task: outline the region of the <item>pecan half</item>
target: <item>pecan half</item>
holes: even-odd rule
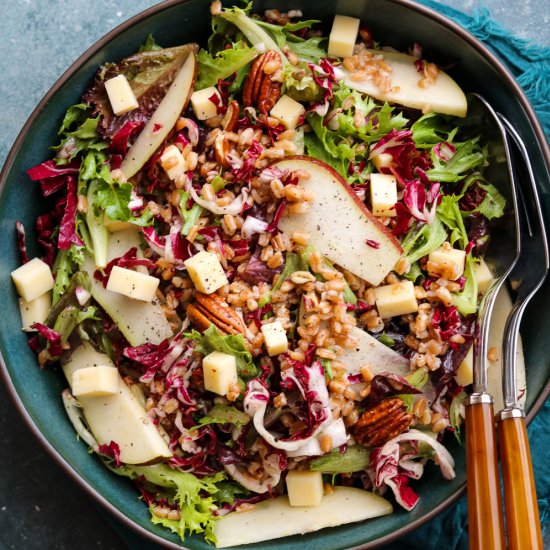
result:
[[[282,83],[274,79],[274,76],[281,64],[281,59],[279,53],[272,50],[266,52],[256,59],[252,66],[243,86],[243,102],[245,106],[249,106],[256,107],[260,112],[265,114],[272,109],[281,94],[281,89]]]
[[[382,445],[407,429],[412,420],[412,416],[407,410],[401,398],[397,397],[392,397],[383,400],[369,410],[365,411],[353,428],[354,437],[358,443],[368,447],[374,447]]]
[[[242,320],[239,316],[221,297],[216,294],[205,294],[197,292],[195,296],[196,301],[188,305],[186,311],[189,319],[200,331],[204,331],[213,323],[223,335],[234,334],[245,334],[246,328]]]

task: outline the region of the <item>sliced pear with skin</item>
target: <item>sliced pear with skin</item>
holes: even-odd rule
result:
[[[88,273],[91,281],[91,293],[93,297],[114,321],[131,346],[136,346],[149,342],[158,344],[165,339],[173,336],[173,332],[157,299],[152,302],[142,302],[104,288],[103,284],[93,276],[96,269],[94,261],[90,256],[86,255],[83,264],[82,269]],[[108,262],[125,254],[130,248],[137,247],[139,257],[141,253],[139,235],[135,230],[129,229],[109,235]],[[138,271],[147,270],[143,267],[137,267]]]
[[[185,108],[191,96],[196,78],[197,67],[195,51],[191,50],[164,97],[151,117],[129,150],[121,165],[120,169],[126,178],[130,178],[140,170],[160,146]]]
[[[100,445],[104,444],[109,445],[113,440],[119,447],[121,461],[127,464],[143,464],[174,456],[142,405],[119,374],[118,393],[113,395],[90,397],[79,396],[78,401],[82,408],[87,424]],[[89,343],[85,343],[73,351],[68,361],[63,364],[63,369],[70,386],[72,386],[73,375],[77,370],[102,365],[116,367],[108,356],[95,350]]]
[[[214,534],[216,538],[216,547],[221,548],[252,543],[316,531],[328,527],[332,527],[393,513],[392,505],[384,498],[364,490],[350,487],[334,487],[334,493],[325,495],[318,506],[290,507],[287,495],[261,502],[250,512],[232,512],[218,519],[214,525]]]
[[[309,173],[309,179],[301,179],[298,184],[310,192],[314,198],[308,211],[298,214],[285,212],[278,227],[290,238],[294,232],[302,232],[310,235],[309,243],[332,262],[344,268],[375,286],[379,285],[385,277],[393,268],[402,254],[401,246],[389,230],[376,219],[341,176],[327,164],[317,159],[303,156],[295,156],[273,163],[282,170],[301,171]]]
[[[357,338],[357,345],[349,349],[345,349],[342,355],[338,356],[338,360],[343,362],[348,373],[351,375],[360,373],[361,367],[368,366],[373,375],[389,372],[403,377],[410,373],[410,364],[409,360],[398,353],[375,338],[365,331],[357,327],[353,327],[350,336]]]
[[[395,52],[370,50],[373,54],[382,56],[392,69],[391,76],[391,91],[383,91],[370,77],[363,80],[354,80],[350,71],[343,66],[339,67],[343,74],[345,84],[351,88],[380,100],[398,104],[420,110],[425,113],[434,112],[462,117],[466,116],[467,108],[467,102],[465,94],[458,84],[448,75],[440,69],[433,83],[424,88],[419,83],[423,76],[417,69],[415,63],[419,60],[406,54]]]

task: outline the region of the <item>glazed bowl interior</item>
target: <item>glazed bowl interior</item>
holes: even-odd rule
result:
[[[147,507],[140,501],[131,483],[110,473],[76,436],[63,408],[59,393],[67,386],[61,374],[54,370],[40,372],[33,352],[27,347],[27,337],[21,330],[16,292],[9,282],[10,272],[18,266],[18,253],[13,235],[15,220],[22,220],[28,232],[30,257],[40,254],[33,242],[34,219],[47,208],[37,186],[28,180],[24,170],[49,158],[48,147],[57,142],[56,132],[66,108],[77,102],[99,66],[105,62],[120,59],[136,51],[150,33],[165,47],[194,41],[204,44],[210,31],[208,3],[203,0],[190,0],[186,2],[167,2],[137,16],[102,39],[73,65],[48,94],[22,131],[4,167],[0,203],[0,221],[3,238],[0,245],[4,260],[0,266],[0,303],[4,304],[0,335],[0,349],[4,360],[3,373],[9,390],[27,421],[60,463],[117,517],[142,534],[168,546],[176,547],[177,537],[151,524]],[[472,38],[433,12],[405,0],[342,0],[330,1],[297,0],[291,1],[255,2],[256,11],[278,6],[281,10],[302,8],[305,17],[329,21],[336,12],[361,17],[382,43],[405,51],[415,42],[422,44],[424,55],[446,68],[465,90],[482,93],[496,108],[511,120],[527,144],[537,180],[540,184],[545,217],[550,221],[550,203],[547,161],[548,150],[541,131],[518,87],[493,57]],[[257,544],[253,548],[318,548],[331,549],[378,545],[415,527],[458,497],[465,484],[465,451],[449,436],[446,443],[456,460],[456,479],[445,482],[436,467],[430,466],[424,476],[415,486],[421,496],[418,506],[410,514],[398,509],[390,516],[306,535]],[[550,345],[544,329],[550,325],[550,309],[544,306],[548,302],[550,285],[547,281],[539,299],[535,300],[527,314],[523,334],[527,368],[527,408],[533,413],[542,401],[550,373]],[[210,548],[200,537],[194,536],[185,540],[185,546],[194,549]]]

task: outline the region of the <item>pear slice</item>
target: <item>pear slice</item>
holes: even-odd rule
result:
[[[309,173],[309,179],[301,179],[299,185],[310,191],[314,197],[313,203],[307,212],[299,214],[285,213],[278,227],[290,238],[295,231],[304,232],[310,234],[310,244],[316,247],[318,251],[332,261],[375,286],[379,285],[387,274],[391,271],[402,254],[401,246],[389,230],[376,219],[341,176],[327,164],[317,159],[303,156],[293,156],[274,163],[280,170],[304,171]]]
[[[102,282],[95,279],[94,274],[96,267],[92,258],[86,253],[82,269],[88,273],[92,284],[91,293],[94,298],[113,320],[131,345],[136,346],[149,342],[157,344],[174,335],[157,299],[151,302],[142,302],[104,288]],[[140,247],[139,234],[133,228],[109,235],[107,262],[120,257],[132,247],[137,247],[140,256]],[[138,267],[138,271],[147,269]]]
[[[357,327],[353,327],[350,336],[357,338],[357,344],[355,348],[345,349],[343,354],[338,356],[338,360],[344,362],[347,372],[352,375],[360,373],[361,367],[366,365],[374,375],[380,374],[384,372],[388,372],[399,375],[403,377],[410,373],[410,364],[409,360],[398,353],[375,338],[365,331]]]
[[[172,453],[153,422],[148,416],[144,408],[119,374],[118,393],[113,395],[90,397],[81,396],[78,399],[89,427],[99,444],[109,445],[112,441],[118,444],[120,451],[120,458],[123,463],[130,464],[140,464],[149,463],[158,459],[172,457]],[[84,343],[73,352],[68,360],[63,366],[64,373],[71,387],[74,372],[82,368],[95,367],[99,365],[116,367],[108,356],[97,351],[88,343]]]
[[[421,87],[419,83],[423,74],[418,72],[416,65],[417,59],[406,54],[394,52],[370,50],[374,55],[381,55],[392,68],[391,79],[391,90],[386,92],[376,85],[372,78],[358,81],[353,79],[350,71],[343,66],[339,67],[343,74],[345,84],[351,88],[380,100],[398,104],[425,112],[434,112],[462,117],[466,116],[467,108],[466,96],[458,84],[448,75],[440,69],[434,83],[425,88]]]
[[[133,176],[140,170],[162,143],[175,124],[178,118],[185,108],[191,96],[196,78],[197,66],[195,52],[191,50],[182,66],[164,97],[136,140],[130,148],[120,167],[121,171],[127,179]]]
[[[392,505],[384,498],[364,490],[350,487],[334,487],[334,493],[325,495],[318,506],[308,506],[290,507],[287,495],[260,502],[252,511],[243,513],[233,512],[222,517],[214,523],[214,534],[216,538],[216,547],[221,548],[252,543],[316,531],[320,529],[359,521],[393,513]]]

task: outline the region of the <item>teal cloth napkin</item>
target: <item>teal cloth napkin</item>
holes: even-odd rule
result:
[[[505,62],[523,88],[534,107],[548,137],[550,133],[550,48],[541,47],[514,36],[508,32],[492,18],[488,10],[482,9],[470,15],[432,0],[421,0],[421,3],[445,15],[470,32],[487,46]],[[467,517],[466,497],[463,497],[454,505],[444,511],[431,521],[393,544],[384,546],[384,550],[468,550]],[[550,402],[547,402],[530,426],[529,432],[539,500],[539,507],[543,533],[550,524],[550,462],[547,458],[548,448],[550,444]],[[135,534],[125,530],[120,526],[114,526],[131,549],[144,548],[144,544]],[[153,546],[147,543],[147,548],[152,550]]]

